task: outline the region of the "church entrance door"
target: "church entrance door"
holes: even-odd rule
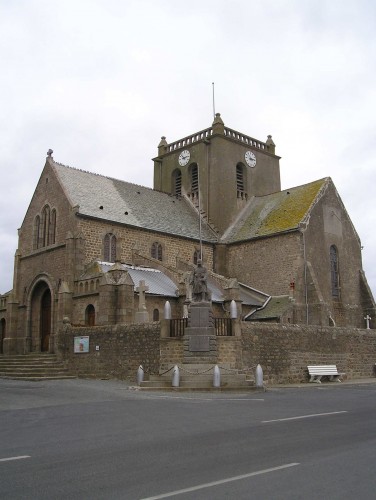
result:
[[[40,331],[41,341],[41,352],[49,352],[49,342],[51,330],[51,293],[48,288],[43,294],[41,301]]]
[[[3,354],[3,341],[5,337],[6,331],[6,321],[3,317],[0,321],[0,354]]]

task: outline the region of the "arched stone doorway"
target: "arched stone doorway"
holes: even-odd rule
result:
[[[0,354],[3,354],[3,341],[6,335],[6,321],[3,317],[0,321]]]
[[[34,288],[32,292],[30,307],[30,328],[29,335],[31,342],[29,349],[34,352],[49,352],[50,348],[50,338],[52,331],[52,298],[50,288],[45,281],[39,281]]]
[[[49,345],[51,330],[51,294],[48,288],[43,294],[41,300],[40,328],[41,352],[49,352]]]

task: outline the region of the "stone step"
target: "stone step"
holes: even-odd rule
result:
[[[0,369],[3,367],[14,367],[14,368],[26,366],[35,367],[41,366],[44,367],[50,367],[55,366],[59,364],[61,364],[61,362],[55,361],[36,361],[36,360],[31,362],[29,361],[24,363],[21,361],[14,361],[6,362],[4,361],[0,363]]]
[[[254,384],[250,382],[241,384],[228,384],[222,385],[218,388],[213,387],[212,384],[196,384],[190,383],[182,384],[178,387],[172,387],[171,380],[169,383],[160,381],[158,384],[158,382],[152,383],[148,381],[143,381],[139,387],[140,390],[151,391],[183,391],[190,392],[199,391],[210,392],[231,391],[235,392],[238,391],[242,392],[247,391],[264,391],[264,388],[257,388]]]
[[[182,375],[180,371],[180,382],[192,381],[203,382],[207,381],[212,382],[213,380],[213,373],[195,375],[183,374]],[[223,375],[221,374],[220,378],[221,382],[226,383],[249,381],[245,375],[237,374],[233,374]],[[162,381],[171,381],[173,376],[171,373],[164,375],[160,376],[156,375],[150,375],[148,380],[153,382]]]
[[[42,359],[46,359],[50,358],[53,359],[57,359],[57,355],[56,354],[48,353],[28,353],[26,354],[17,354],[9,355],[1,354],[0,356],[0,360],[5,359],[33,359],[37,358]]]
[[[140,386],[142,389],[159,390],[165,389],[208,390],[241,390],[255,388],[254,382],[253,378],[248,377],[245,373],[239,373],[235,370],[231,370],[228,363],[226,367],[229,371],[225,371],[223,365],[220,374],[220,388],[213,388],[214,368],[212,364],[199,364],[188,366],[185,363],[180,369],[180,373],[179,388],[172,388],[173,369],[160,375],[150,375],[147,380],[143,381]]]
[[[68,370],[61,361],[59,361],[56,355],[52,354],[31,353],[24,355],[0,356],[0,377],[2,378],[22,380],[45,380],[54,379],[77,378],[70,374]]]
[[[57,380],[74,379],[78,377],[72,375],[46,376],[34,376],[32,375],[28,376],[22,375],[24,376],[0,376],[0,378],[5,379],[15,380],[30,381],[36,381],[53,380]]]
[[[67,368],[60,364],[53,366],[49,367],[37,366],[31,366],[13,367],[1,366],[0,369],[0,373],[21,373],[26,371],[29,372],[40,373],[38,372],[45,373],[55,372],[57,371],[62,372],[66,372]]]

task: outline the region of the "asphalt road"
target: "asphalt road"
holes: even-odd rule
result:
[[[112,381],[72,380],[31,383],[0,379],[0,499],[150,499],[154,498],[201,499],[375,499],[376,495],[376,384],[349,385],[331,384],[313,385],[303,388],[274,388],[264,393],[222,394],[200,393],[148,393],[130,390],[124,383]]]

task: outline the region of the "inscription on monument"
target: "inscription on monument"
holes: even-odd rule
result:
[[[197,335],[195,336],[191,336],[189,339],[189,349],[191,352],[200,351],[209,351],[210,349],[210,337],[208,336]]]

